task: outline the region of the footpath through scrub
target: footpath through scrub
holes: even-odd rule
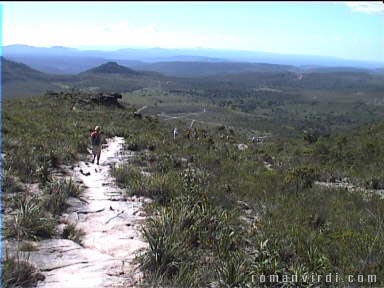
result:
[[[69,198],[70,207],[61,217],[60,226],[71,224],[82,230],[84,234],[80,245],[68,239],[52,239],[40,241],[36,251],[28,252],[26,256],[45,276],[45,280],[39,282],[37,287],[46,288],[59,288],[133,287],[137,286],[142,276],[133,262],[137,249],[145,248],[147,244],[141,239],[140,227],[144,220],[143,203],[150,200],[140,197],[125,197],[123,191],[116,186],[110,172],[112,165],[127,161],[135,155],[123,152],[124,139],[120,137],[115,137],[107,140],[107,147],[102,150],[100,165],[90,163],[82,161],[77,164],[73,170],[68,172],[75,181],[81,181],[85,187],[82,201],[76,198]]]

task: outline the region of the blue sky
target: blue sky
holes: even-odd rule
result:
[[[3,9],[2,27],[3,31],[3,45],[22,44],[37,46],[64,46],[82,48],[98,48],[111,49],[121,47],[149,47],[182,48],[201,47],[272,52],[277,53],[333,56],[350,59],[369,60],[384,62],[384,4],[379,1],[374,2],[143,2],[1,2]]]

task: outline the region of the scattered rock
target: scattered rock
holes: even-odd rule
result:
[[[60,223],[65,224],[71,224],[75,225],[77,224],[79,220],[79,216],[78,216],[77,212],[73,212],[69,214],[63,214],[60,218]]]
[[[89,176],[92,174],[89,172],[83,173],[85,172],[81,169],[80,168],[80,173],[84,175],[85,176]]]
[[[61,223],[63,224],[59,224],[57,227],[58,234],[61,235],[63,234],[64,230],[67,226],[67,224]]]
[[[249,210],[251,209],[247,203],[243,201],[239,201],[241,200],[237,201],[237,202],[239,205],[241,209],[245,210]]]
[[[244,144],[237,144],[237,148],[241,151],[243,151],[247,149],[248,149],[248,145]]]
[[[87,210],[77,211],[77,214],[86,214],[93,213],[97,213],[101,212],[105,210],[105,208],[100,208],[102,209],[92,210]]]

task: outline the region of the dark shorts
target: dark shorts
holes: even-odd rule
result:
[[[101,151],[101,144],[99,145],[92,145],[92,151],[93,155],[100,155]]]

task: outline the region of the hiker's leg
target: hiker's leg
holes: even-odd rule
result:
[[[97,153],[97,163],[99,166],[99,162],[101,151],[101,144],[98,148]]]
[[[92,163],[94,163],[97,153],[96,148],[96,146],[92,146],[92,150],[93,158]]]

